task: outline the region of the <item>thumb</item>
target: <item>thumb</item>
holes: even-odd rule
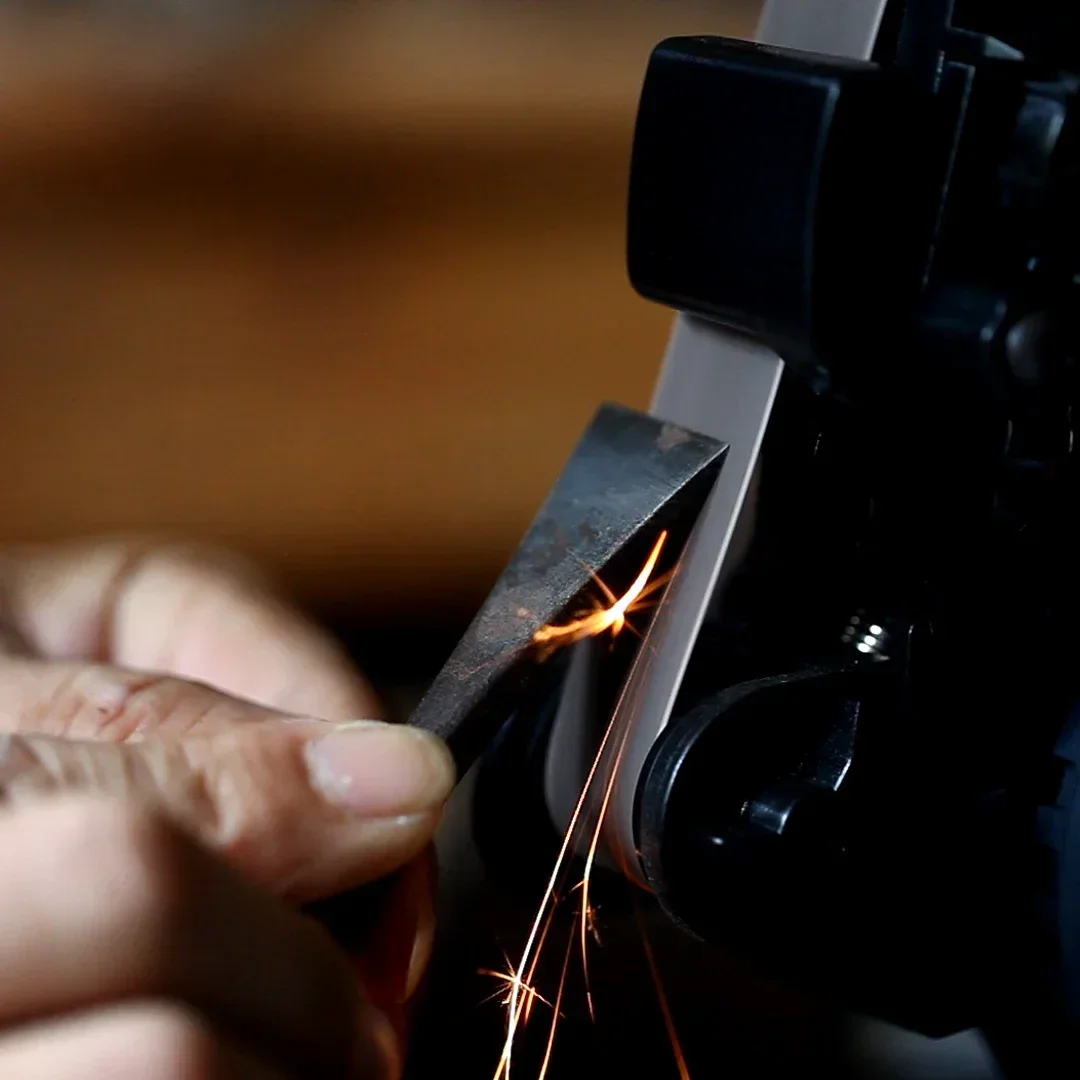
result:
[[[257,883],[292,901],[303,902],[350,889],[391,873],[421,853],[430,842],[455,778],[450,755],[442,743],[415,728],[369,721],[335,726],[322,721],[281,719],[239,724],[176,740],[154,739],[124,743],[73,740],[33,734],[0,735],[0,803],[17,804],[53,792],[82,791],[149,803],[164,809],[180,826],[225,857]]]

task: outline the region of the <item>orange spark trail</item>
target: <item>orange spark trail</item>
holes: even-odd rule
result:
[[[570,958],[572,953],[573,939],[572,934],[568,939],[554,1006],[552,1018],[545,1054],[537,1080],[545,1080],[552,1054],[561,1007]]]
[[[607,743],[614,727],[614,714],[606,728],[597,753],[566,829],[561,847],[540,904],[539,910],[531,928],[517,972],[529,969],[545,915],[554,895],[556,884],[563,871],[569,850]],[[520,978],[515,974],[515,982],[509,1004],[507,1034],[500,1060],[494,1079],[498,1080],[505,1076],[508,1080],[514,1040],[521,1015],[520,997],[523,988]]]
[[[631,725],[627,724],[623,732],[615,758],[611,766],[600,808],[597,817],[584,868],[582,880],[582,899],[580,932],[581,954],[587,1002],[591,1018],[595,1023],[595,1012],[588,974],[587,959],[587,933],[590,908],[588,898],[591,876],[597,850],[615,785],[619,774],[619,770],[627,745]],[[618,715],[617,708],[614,715]]]
[[[525,986],[533,986],[535,975],[543,947],[558,907],[558,897],[553,897],[545,924],[539,938],[533,959],[529,970],[525,977]],[[535,1000],[535,996],[528,999],[524,1014],[524,1022],[528,1021]]]
[[[582,881],[582,902],[580,922],[580,940],[583,978],[587,1005],[589,1012],[590,1018],[595,1024],[595,1011],[588,968],[587,943],[589,920],[588,893],[589,877],[591,866],[587,864],[585,874]]]
[[[680,1080],[692,1080],[676,1029],[666,994],[664,990],[642,913],[639,905],[636,901],[634,905],[635,914],[639,927],[643,947],[652,978],[677,1067],[679,1072]]]
[[[563,639],[568,643],[603,633],[610,628],[613,635],[617,635],[625,624],[628,610],[641,596],[657,563],[668,534],[664,530],[657,540],[648,559],[638,576],[625,594],[608,607],[563,625],[551,625],[542,627],[534,633],[533,641],[538,644],[544,644]]]
[[[574,555],[575,560],[589,573],[591,579],[601,591],[609,604],[614,604],[619,599],[588,563]]]

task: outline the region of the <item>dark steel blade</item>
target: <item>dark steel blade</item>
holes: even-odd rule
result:
[[[462,775],[492,740],[524,694],[536,689],[538,679],[555,668],[534,644],[534,635],[542,626],[569,621],[599,596],[594,573],[618,596],[637,576],[661,530],[668,530],[664,563],[672,566],[719,472],[727,446],[716,440],[618,405],[601,406],[522,542],[474,620],[409,721],[447,740]]]

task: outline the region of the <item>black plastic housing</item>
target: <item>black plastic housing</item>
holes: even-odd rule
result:
[[[632,285],[645,297],[767,340],[787,359],[831,367],[863,331],[910,310],[927,260],[933,213],[926,196],[944,166],[937,152],[926,153],[935,139],[926,96],[901,72],[874,65],[714,37],[688,37],[665,40],[652,53],[640,102],[630,178],[627,259]]]

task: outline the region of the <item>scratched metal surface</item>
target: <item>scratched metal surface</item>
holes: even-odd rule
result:
[[[593,586],[593,574],[601,575],[615,592],[630,584],[661,528],[670,530],[667,557],[677,550],[701,508],[721,466],[726,447],[722,442],[624,407],[607,404],[599,409],[512,559],[409,722],[438,734],[449,743],[463,773],[544,669],[533,645],[534,633],[543,626],[565,620],[578,613]]]

